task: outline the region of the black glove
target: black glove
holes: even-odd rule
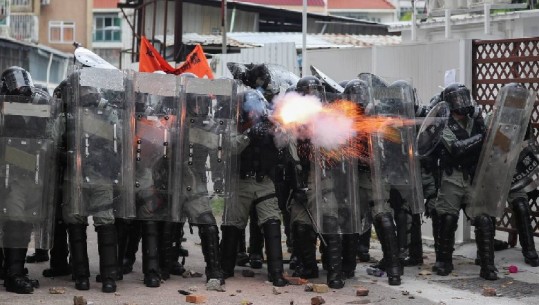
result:
[[[464,140],[459,140],[454,142],[451,147],[451,152],[452,150],[453,155],[458,156],[464,155],[477,150],[481,148],[483,141],[483,134],[478,134]]]

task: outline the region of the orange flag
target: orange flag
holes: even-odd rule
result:
[[[147,39],[142,35],[141,40],[139,60],[139,72],[152,72],[160,70],[166,73],[170,73],[174,74],[175,70],[159,53]]]
[[[205,76],[210,79],[214,78],[211,68],[209,67],[207,59],[200,44],[197,44],[191,53],[187,56],[186,61],[179,66],[176,70],[177,72],[174,74],[180,74],[186,72],[190,72],[196,75],[201,78]]]
[[[190,72],[201,78],[206,77],[210,79],[214,78],[211,68],[209,67],[207,59],[200,44],[197,44],[192,52],[187,55],[186,61],[177,68],[172,67],[159,53],[147,39],[142,35],[141,42],[139,60],[139,72],[152,72],[160,70],[168,74],[174,74],[178,75],[186,72]]]

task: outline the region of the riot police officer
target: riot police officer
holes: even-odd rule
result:
[[[473,119],[473,109],[470,92],[464,85],[456,83],[446,87],[442,93],[441,99],[448,103],[451,113],[450,117],[442,135],[442,142],[443,146],[440,157],[440,162],[442,171],[440,187],[435,205],[435,209],[439,219],[439,250],[437,259],[440,263],[437,269],[437,275],[446,276],[453,271],[452,255],[454,250],[455,234],[458,225],[459,211],[463,205],[469,204],[470,193],[472,180],[474,176],[485,134],[485,125],[481,115]],[[479,215],[473,220],[476,228],[476,241],[482,262],[480,276],[488,280],[496,280],[497,276],[494,264],[494,254],[492,245],[494,226],[492,219],[487,215]]]
[[[383,189],[384,194],[379,194],[382,198],[375,201],[373,194],[373,165],[375,162],[374,158],[380,158],[371,149],[367,139],[360,140],[362,156],[361,154],[358,164],[358,184],[360,203],[369,205],[364,210],[368,211],[362,220],[363,233],[360,236],[360,253],[366,261],[368,258],[368,247],[371,231],[371,225],[374,225],[375,230],[382,247],[383,257],[374,267],[381,269],[386,271],[389,285],[401,285],[402,267],[400,263],[396,230],[391,207],[387,200],[389,199],[389,190]],[[359,104],[360,108],[365,115],[371,115],[377,109],[372,103],[373,88],[369,88],[367,80],[361,78],[357,80],[350,81],[345,88],[345,92],[349,92],[347,95],[349,99]],[[372,86],[379,86],[380,90],[385,89],[385,84],[381,85],[375,84],[374,80],[370,80]]]
[[[121,126],[125,120],[124,111],[126,107],[124,99],[123,72],[117,71],[110,75],[104,75],[106,70],[90,68],[83,68],[72,73],[68,79],[68,84],[76,94],[70,100],[67,105],[68,113],[68,150],[71,154],[68,165],[69,174],[68,183],[70,195],[63,209],[63,217],[68,225],[69,240],[73,275],[76,290],[90,290],[90,278],[86,229],[88,225],[87,216],[92,214],[95,229],[97,233],[100,271],[101,290],[106,293],[116,292],[116,280],[121,278],[118,271],[117,231],[115,225],[115,216],[114,212],[116,185],[123,181],[121,176],[122,170],[123,153],[127,148],[126,137],[121,134],[126,131]],[[115,82],[122,81],[122,87],[114,90],[98,90],[107,82]],[[91,80],[83,78],[82,74],[92,74]],[[83,79],[89,83],[81,84]],[[82,162],[79,166],[76,161]]]
[[[271,125],[268,118],[268,104],[264,97],[256,90],[247,90],[242,94],[239,133],[246,134],[239,137],[242,143],[239,151],[239,169],[238,200],[225,205],[223,217],[221,248],[222,256],[222,264],[225,277],[230,277],[234,275],[234,267],[236,263],[237,246],[242,230],[246,227],[248,218],[253,204],[258,217],[258,224],[261,228],[265,240],[268,269],[268,280],[272,282],[274,286],[284,286],[288,283],[283,277],[283,268],[279,209],[275,195],[275,169],[277,161],[277,149],[274,143],[273,137],[270,133]]]
[[[2,106],[3,124],[0,136],[2,141],[2,178],[4,182],[0,191],[2,199],[0,207],[4,212],[0,220],[2,233],[5,278],[4,285],[7,291],[22,294],[32,293],[39,285],[38,281],[28,279],[24,266],[28,245],[33,234],[41,234],[45,238],[52,228],[52,222],[47,211],[53,211],[52,193],[56,181],[55,170],[48,170],[55,167],[55,150],[59,134],[59,122],[56,117],[55,105],[47,92],[34,87],[30,74],[22,68],[14,66],[7,69],[1,74],[2,84],[0,99]],[[35,240],[35,248],[43,248],[41,240]]]
[[[317,234],[322,233],[315,230],[316,223],[312,213],[316,208],[314,189],[315,169],[310,158],[314,148],[309,140],[299,140],[295,143],[290,143],[291,167],[295,170],[293,190],[293,200],[291,201],[290,220],[294,244],[293,249],[294,253],[298,258],[298,263],[293,275],[305,278],[317,278],[319,274],[316,258],[316,246]],[[327,244],[324,253],[327,270],[327,283],[329,287],[336,289],[344,287],[344,283],[342,271],[342,240],[338,234],[324,234],[323,239]],[[326,102],[325,90],[320,80],[313,76],[304,76],[296,83],[296,92],[302,95],[308,95],[318,97],[322,102]],[[326,217],[321,220],[327,224],[334,221],[333,217]]]

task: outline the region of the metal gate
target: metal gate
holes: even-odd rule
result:
[[[474,40],[472,50],[472,96],[487,112],[491,109],[500,88],[507,83],[516,82],[539,93],[539,37],[527,38],[496,40]],[[507,207],[502,217],[498,220],[497,229],[503,231],[509,232],[509,243],[513,248],[517,242],[517,232],[511,209]],[[532,220],[531,224],[534,231],[534,235],[539,237],[539,189],[528,194]],[[539,137],[539,97],[536,97],[532,118],[533,136]]]

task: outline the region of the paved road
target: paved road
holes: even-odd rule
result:
[[[539,268],[532,268],[525,266],[518,248],[497,252],[497,266],[504,278],[495,282],[488,282],[478,278],[479,267],[475,266],[472,259],[475,255],[475,244],[466,244],[456,249],[456,271],[452,276],[446,277],[419,274],[423,269],[428,270],[433,262],[432,249],[426,248],[426,264],[422,268],[414,267],[406,268],[402,286],[387,286],[387,279],[373,277],[366,274],[367,264],[360,264],[356,273],[356,278],[348,281],[343,289],[321,294],[305,292],[303,286],[290,286],[279,288],[275,295],[272,285],[266,282],[266,270],[256,270],[255,278],[246,278],[241,275],[242,266],[237,268],[235,277],[227,280],[226,292],[206,291],[204,278],[183,278],[174,276],[159,288],[146,288],[142,281],[140,251],[134,267],[134,272],[125,276],[123,281],[119,282],[117,294],[105,294],[100,292],[100,285],[93,277],[90,291],[83,292],[75,290],[69,276],[52,279],[42,278],[41,273],[48,263],[28,264],[31,276],[40,280],[41,286],[33,295],[19,295],[0,291],[0,304],[73,304],[73,296],[84,296],[90,304],[148,305],[153,304],[188,304],[178,290],[196,290],[196,293],[207,296],[207,304],[229,304],[238,305],[251,303],[255,305],[275,304],[294,305],[311,304],[310,299],[318,294],[326,300],[326,304],[366,304],[367,300],[374,304],[485,304],[539,304]],[[195,235],[185,234],[188,239],[186,245],[190,254],[185,264],[188,269],[203,273],[204,266],[200,248],[200,241],[195,231]],[[89,245],[90,269],[92,276],[98,273],[98,261],[96,237],[95,232],[89,227]],[[503,296],[487,297],[481,295],[483,286],[495,287]],[[504,268],[510,262],[518,266],[522,272],[504,276]],[[369,288],[370,292],[367,297],[355,297],[355,288],[358,284]],[[376,258],[382,257],[378,242],[373,242],[371,253]],[[49,288],[62,286],[66,290],[65,294],[49,294]],[[325,272],[321,272],[321,278],[312,282],[325,283]]]

